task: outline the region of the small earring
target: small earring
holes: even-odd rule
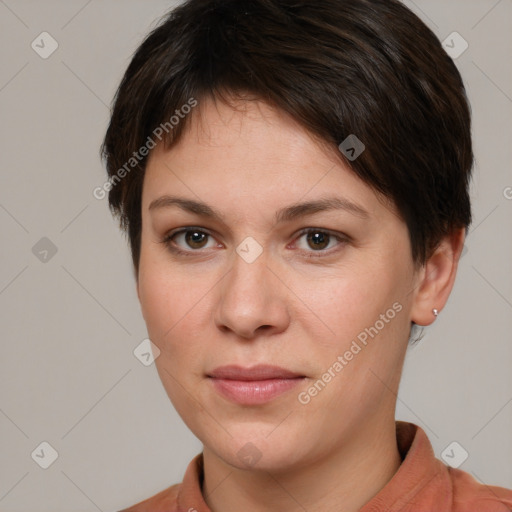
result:
[[[432,311],[435,317],[437,317],[439,313],[439,312],[435,307]]]

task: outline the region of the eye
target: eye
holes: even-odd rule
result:
[[[213,235],[202,229],[191,226],[173,231],[167,234],[161,242],[173,253],[186,256],[193,255],[194,252],[199,253],[201,249],[206,249],[220,246],[213,238]],[[300,232],[296,240],[300,240],[304,239],[305,244],[296,244],[300,250],[306,253],[306,257],[320,257],[329,255],[338,250],[337,246],[343,246],[350,241],[349,237],[340,233],[334,233],[328,230],[316,228],[306,228]]]
[[[193,227],[187,227],[167,234],[162,241],[171,252],[182,254],[187,253],[196,252],[200,249],[210,248],[219,245],[212,239],[212,244],[208,246],[208,238],[212,238],[212,235],[201,229]]]
[[[310,254],[308,257],[324,256],[333,252],[331,248],[341,245],[343,245],[350,240],[346,235],[339,234],[335,234],[327,230],[315,228],[307,228],[300,233],[298,240],[304,239],[305,243],[300,249],[310,253],[313,252],[321,253],[317,255]],[[338,244],[333,244],[336,240]]]

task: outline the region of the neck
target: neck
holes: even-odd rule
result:
[[[389,481],[399,468],[401,460],[396,441],[395,421],[393,417],[383,425],[382,420],[369,423],[348,441],[344,440],[343,444],[335,446],[328,454],[302,467],[284,471],[254,471],[242,470],[227,464],[206,447],[203,452],[204,470],[203,495],[212,512],[225,512],[237,510],[250,510],[256,512],[291,511],[326,512],[355,512],[371,500]]]

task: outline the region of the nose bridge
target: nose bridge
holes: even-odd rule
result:
[[[233,258],[232,268],[222,283],[215,317],[218,328],[229,329],[244,337],[252,337],[257,329],[262,326],[271,327],[279,330],[284,328],[288,318],[285,298],[281,296],[282,290],[275,281],[277,278],[269,268],[269,254],[251,240],[246,240],[238,246]]]
[[[249,291],[252,291],[252,287],[260,288],[263,293],[265,284],[268,279],[268,262],[269,256],[268,251],[263,251],[262,246],[256,247],[253,243],[244,241],[238,247],[236,251],[237,253],[233,263],[233,276],[239,281],[239,285],[247,287]]]

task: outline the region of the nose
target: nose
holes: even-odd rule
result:
[[[215,311],[215,322],[217,327],[226,333],[231,332],[244,339],[253,339],[258,336],[275,334],[286,330],[290,320],[287,304],[287,298],[289,291],[272,268],[272,263],[269,259],[265,250],[254,262],[248,263],[235,252],[234,261],[232,268],[220,283]]]

